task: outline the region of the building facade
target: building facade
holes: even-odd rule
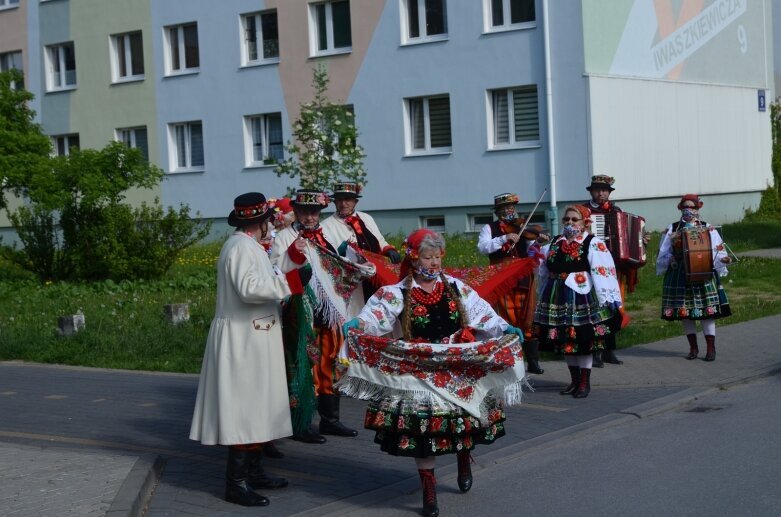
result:
[[[641,0],[554,2],[547,0],[230,0],[0,0],[0,55],[20,50],[27,88],[37,96],[33,106],[57,153],[66,153],[74,146],[100,148],[114,138],[139,148],[168,174],[157,190],[133,193],[132,200],[159,198],[166,205],[185,203],[203,216],[223,222],[235,194],[254,189],[277,197],[296,184],[274,173],[274,163],[283,156],[300,103],[311,99],[312,67],[325,63],[330,76],[329,98],[353,106],[369,180],[359,207],[374,214],[385,233],[406,232],[421,225],[450,232],[474,231],[491,218],[492,196],[507,191],[518,192],[527,211],[544,191],[538,215],[554,225],[556,212],[571,202],[583,202],[591,174],[609,174],[616,178],[614,197],[624,209],[647,216],[650,229],[662,229],[674,216],[678,197],[687,191],[703,194],[707,219],[715,224],[739,220],[747,208],[755,207],[771,176],[769,111],[759,107],[760,98],[774,99],[771,0]]]

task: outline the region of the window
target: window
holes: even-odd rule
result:
[[[447,23],[446,0],[403,0],[401,17],[402,25],[403,43],[414,43],[447,39]]]
[[[485,225],[493,222],[493,215],[489,213],[490,214],[474,214],[468,215],[468,221],[467,232],[480,232]]]
[[[184,25],[165,27],[164,32],[167,50],[166,55],[166,69],[168,75],[175,75],[185,73],[192,73],[198,71],[199,67],[199,53],[197,23],[184,24]]]
[[[75,149],[80,147],[78,134],[70,134],[68,135],[52,136],[52,142],[54,149],[54,154],[57,156],[68,156]]]
[[[314,56],[351,52],[351,34],[350,3],[345,0],[313,4],[309,5],[310,23],[310,54]]]
[[[425,228],[441,233],[445,232],[445,217],[440,215],[434,216],[425,216],[421,217],[421,227]]]
[[[23,73],[22,51],[14,51],[14,52],[0,53],[0,72],[4,72],[15,69]],[[20,81],[15,81],[11,83],[11,89],[24,89],[24,80]]]
[[[536,84],[512,88],[492,90],[488,92],[490,104],[489,117],[490,148],[539,146],[539,124],[537,90]]]
[[[406,102],[407,154],[413,154],[437,152],[450,152],[452,144],[451,139],[451,129],[449,95],[432,97],[407,99]]]
[[[148,151],[147,127],[138,127],[136,128],[124,128],[116,130],[116,140],[121,141],[131,148],[139,149],[144,159],[148,162],[149,158]]]
[[[276,10],[247,14],[242,16],[242,23],[244,36],[243,41],[243,51],[242,62],[243,66],[267,63],[275,63],[279,61],[279,43],[277,17]]]
[[[173,150],[171,154],[171,171],[175,172],[203,170],[204,164],[204,154],[202,124],[199,120],[192,122],[178,123],[169,125],[170,135],[169,144]]]
[[[535,0],[484,0],[486,11],[486,30],[503,30],[531,27],[535,26]]]
[[[73,42],[56,45],[45,47],[45,55],[47,74],[47,91],[54,91],[70,89],[74,89],[76,85],[76,65],[74,47]]]
[[[112,53],[112,76],[113,82],[119,82],[137,80],[143,79],[144,75],[143,48],[142,32],[137,32],[115,35],[111,37]]]
[[[0,0],[0,10],[10,8],[18,7],[19,1],[20,0]]]
[[[275,164],[283,160],[284,154],[281,113],[270,113],[266,114],[249,116],[245,117],[245,135],[246,165],[249,167]]]

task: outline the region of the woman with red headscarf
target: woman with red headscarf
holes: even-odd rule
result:
[[[410,234],[404,243],[405,257],[401,264],[401,282],[380,288],[368,301],[359,316],[344,325],[344,334],[352,346],[361,339],[357,335],[379,336],[390,335],[402,338],[388,343],[369,336],[367,351],[356,345],[350,349],[350,367],[337,386],[346,394],[369,400],[364,427],[376,431],[375,440],[388,455],[415,457],[423,489],[423,515],[438,516],[434,469],[436,455],[457,454],[459,488],[464,493],[472,487],[471,451],[477,443],[489,444],[505,434],[503,403],[512,404],[520,402],[520,391],[525,382],[522,348],[523,331],[508,324],[475,291],[459,280],[443,273],[442,262],[445,252],[445,242],[442,236],[428,229],[421,229]],[[380,343],[372,349],[371,342]]]
[[[725,251],[721,237],[717,231],[699,218],[699,209],[704,205],[697,194],[685,194],[681,199],[678,205],[682,218],[669,226],[660,243],[660,249],[657,260],[657,275],[664,274],[661,318],[670,321],[681,320],[691,349],[685,359],[692,360],[698,357],[699,351],[697,340],[696,320],[700,320],[706,342],[707,350],[704,361],[715,361],[715,319],[731,315],[731,312],[727,298],[719,278],[728,274],[726,265],[732,261]],[[687,279],[686,271],[684,265],[682,233],[690,229],[704,229],[710,235],[713,270],[705,273],[701,281],[694,282]]]
[[[593,351],[604,347],[602,337],[620,329],[621,317],[619,311],[622,301],[613,258],[604,242],[587,231],[591,221],[589,208],[581,205],[566,206],[562,220],[562,233],[541,249],[541,264],[538,270],[538,302],[534,320],[540,342],[565,355],[572,382],[559,393],[585,399],[590,394],[590,378],[593,361]]]

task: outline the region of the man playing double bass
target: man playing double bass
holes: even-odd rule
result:
[[[504,193],[494,197],[494,210],[497,220],[485,225],[479,234],[478,249],[482,254],[488,255],[490,264],[498,264],[507,260],[528,257],[529,242],[535,240],[539,243],[547,242],[548,236],[541,232],[539,227],[528,227],[521,233],[525,220],[517,215],[516,206],[519,201],[518,195],[511,193]],[[518,285],[501,299],[495,308],[498,314],[510,324],[523,330],[526,337],[523,347],[528,364],[527,372],[541,374],[545,371],[539,366],[539,351],[538,342],[531,332],[531,328],[536,302],[534,283],[534,275],[531,274],[519,280]]]

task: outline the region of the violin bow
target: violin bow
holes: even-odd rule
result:
[[[519,239],[515,241],[508,251],[513,250],[517,243],[521,238],[531,219],[534,213],[538,207],[547,191],[547,188],[544,188],[541,194],[533,208],[526,219],[523,226],[518,233]]]

